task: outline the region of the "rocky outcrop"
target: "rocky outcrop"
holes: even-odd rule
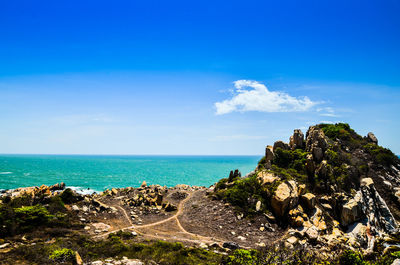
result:
[[[273,173],[266,170],[261,170],[257,175],[257,177],[262,185],[266,185],[271,184],[280,179],[278,177]]]
[[[341,225],[346,226],[350,224],[360,220],[363,216],[363,214],[361,204],[361,192],[358,192],[355,197],[350,199],[343,205],[341,213]]]
[[[371,132],[370,131],[367,135],[367,137],[366,137],[368,141],[377,145],[378,144],[378,140],[376,136]]]
[[[275,214],[280,217],[283,217],[288,210],[291,209],[297,205],[298,201],[298,190],[297,185],[295,181],[288,181],[280,184],[277,188],[273,196],[272,195],[271,204],[272,208]]]
[[[386,233],[390,234],[395,232],[397,228],[396,222],[390,210],[385,202],[377,191],[371,178],[364,178],[361,182],[362,206],[362,210],[365,216],[367,217],[369,225],[375,229],[379,234]]]
[[[316,196],[314,194],[310,193],[306,193],[300,197],[302,199],[300,200],[302,204],[305,208],[310,210],[314,208],[315,206],[316,200]]]
[[[313,156],[314,160],[319,163],[323,158],[324,152],[327,149],[328,145],[328,140],[324,133],[322,129],[316,126],[311,126],[307,132],[306,141],[306,150],[310,152]]]
[[[304,146],[304,135],[300,129],[295,129],[293,134],[290,138],[289,143],[290,148],[293,150],[297,149],[298,148],[303,148]]]
[[[277,141],[274,143],[273,150],[274,154],[277,148],[279,148],[283,150],[288,150],[290,149],[288,144],[283,142],[284,141]]]
[[[228,182],[232,182],[234,179],[242,177],[241,176],[241,172],[237,169],[233,171],[230,171],[229,178],[228,177]]]

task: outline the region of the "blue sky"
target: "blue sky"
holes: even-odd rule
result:
[[[0,153],[138,154],[263,154],[265,145],[280,139],[287,140],[294,128],[301,128],[305,132],[308,126],[321,122],[347,122],[362,135],[372,130],[383,145],[400,155],[400,143],[398,139],[400,102],[400,2],[395,0],[382,1],[112,1],[4,1],[0,3],[0,127]]]

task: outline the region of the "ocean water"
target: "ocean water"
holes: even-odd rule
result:
[[[111,187],[139,187],[144,180],[149,184],[158,184],[169,187],[178,184],[183,184],[203,186],[209,186],[224,177],[228,177],[230,170],[239,169],[243,175],[254,170],[261,156],[98,156],[76,155],[0,155],[0,189],[13,189],[19,187],[50,185],[61,182],[65,182],[67,186],[80,190],[99,192]]]

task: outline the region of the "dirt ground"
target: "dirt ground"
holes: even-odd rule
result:
[[[250,218],[240,218],[240,214],[235,212],[234,207],[221,201],[211,199],[207,196],[208,188],[183,188],[177,187],[168,189],[164,195],[163,201],[171,203],[177,206],[177,211],[167,212],[159,207],[129,207],[121,202],[131,195],[117,196],[102,196],[97,199],[103,203],[114,208],[114,212],[110,211],[98,212],[93,211],[79,212],[79,217],[85,219],[86,227],[82,232],[87,233],[96,238],[101,238],[119,230],[136,232],[138,240],[154,240],[179,241],[191,245],[205,244],[210,245],[217,244],[221,247],[224,242],[234,242],[245,248],[255,248],[261,245],[270,245],[278,241],[286,232],[274,224],[270,224],[264,215],[260,215]],[[96,223],[103,223],[111,227],[100,232],[92,226]],[[135,216],[132,220],[131,214]]]

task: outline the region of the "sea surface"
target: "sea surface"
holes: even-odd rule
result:
[[[254,170],[261,156],[104,156],[74,155],[0,155],[0,189],[12,189],[20,187],[47,185],[63,182],[69,187],[84,193],[99,192],[112,187],[139,187],[144,180],[149,184],[158,184],[169,187],[181,184],[204,186],[210,186],[223,177],[228,177],[230,170],[239,169],[243,175]]]

